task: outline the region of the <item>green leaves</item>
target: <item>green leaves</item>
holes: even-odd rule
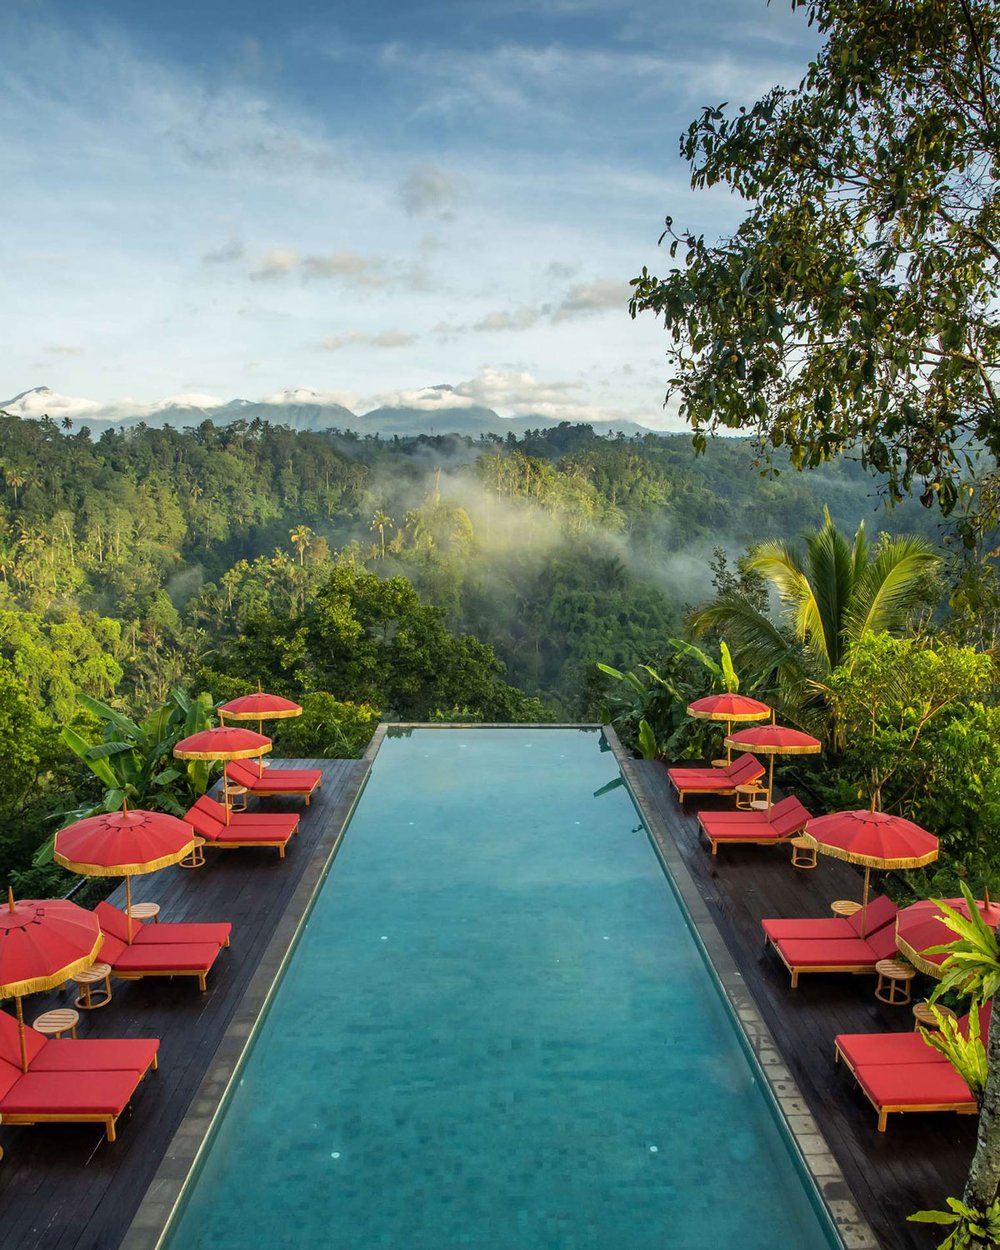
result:
[[[938,1245],[938,1250],[988,1250],[1000,1244],[1000,1199],[995,1200],[983,1209],[976,1209],[955,1198],[946,1199],[948,1211],[930,1210],[914,1213],[908,1217],[909,1222],[950,1226],[954,1230]]]

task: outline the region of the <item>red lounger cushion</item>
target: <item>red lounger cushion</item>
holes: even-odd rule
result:
[[[781,939],[820,939],[861,937],[861,912],[848,917],[831,917],[792,919],[763,919],[761,924],[768,937],[775,942]],[[896,907],[892,900],[881,895],[869,904],[865,921],[866,940],[870,940],[873,936],[895,920]]]
[[[231,925],[225,922],[213,923],[183,923],[165,922],[158,924],[145,922],[132,918],[132,943],[142,945],[214,943],[222,947],[231,934]],[[127,918],[125,912],[104,901],[94,908],[103,932],[123,941],[127,941]]]
[[[813,967],[840,967],[873,966],[878,960],[895,957],[897,953],[893,927],[885,927],[866,941],[859,938],[807,939],[782,939],[774,943],[789,966],[802,968]]]
[[[188,820],[195,811],[204,814],[227,829],[273,829],[280,836],[286,833],[290,836],[297,830],[301,819],[297,813],[231,813],[228,826],[225,819],[225,808],[210,797],[206,795],[199,797],[188,816]]]
[[[23,1074],[19,1064],[10,1063],[5,1059],[0,1059],[0,1101]]]
[[[49,1039],[44,1048],[30,1064],[30,1072],[56,1071],[69,1072],[131,1071],[143,1074],[153,1061],[159,1046],[159,1039]]]
[[[959,1104],[974,1109],[975,1102],[966,1084],[948,1062],[927,1063],[877,1064],[860,1068],[854,1075],[878,1108],[898,1106],[931,1106],[937,1104]]]
[[[16,1065],[20,1070],[20,1046],[16,1019],[6,1011],[0,1008],[0,1060]],[[45,1046],[47,1041],[46,1037],[25,1024],[25,1047],[29,1063]]]
[[[235,760],[226,767],[226,774],[232,781],[245,786],[251,791],[255,789],[270,790],[282,789],[288,792],[310,791],[319,785],[323,775],[320,770],[281,769],[272,767],[265,767],[261,776],[256,768]]]
[[[678,790],[697,790],[705,792],[716,790],[731,790],[736,784],[743,784],[764,775],[765,769],[751,754],[745,753],[725,768],[678,768],[668,769],[668,776]]]
[[[898,1065],[916,1063],[949,1062],[946,1058],[927,1044],[919,1032],[867,1034],[843,1034],[836,1037],[836,1045],[852,1068],[872,1066],[881,1064]]]
[[[770,812],[749,811],[745,812],[703,812],[699,814],[699,822],[711,840],[722,841],[759,840],[766,837],[773,837],[775,841],[779,841],[802,829],[811,816],[807,809],[793,796],[788,796],[772,808]]]
[[[130,1100],[140,1079],[139,1073],[132,1071],[105,1071],[82,1074],[77,1072],[29,1072],[21,1077],[0,1102],[0,1115],[63,1114],[120,1114]]]
[[[263,826],[244,823],[235,816],[227,826],[221,818],[222,809],[204,796],[188,812],[185,818],[193,827],[197,833],[211,843],[250,843],[255,841],[277,843],[286,843],[293,835],[298,825],[298,815],[276,813],[264,818],[266,822]],[[220,816],[216,816],[211,809],[198,808],[205,801],[219,810]]]
[[[219,947],[214,944],[185,944],[125,946],[112,962],[114,972],[143,973],[156,973],[175,969],[186,972],[203,972],[211,968],[219,954]]]

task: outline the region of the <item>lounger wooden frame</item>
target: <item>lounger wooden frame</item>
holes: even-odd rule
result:
[[[0,1113],[0,1122],[5,1126],[30,1126],[40,1123],[96,1123],[104,1125],[108,1142],[116,1141],[116,1122],[129,1104],[121,1112],[112,1116],[99,1113],[6,1113]],[[139,1086],[150,1070],[156,1070],[158,1066],[158,1056],[154,1054],[151,1062],[140,1078]]]
[[[875,1100],[857,1077],[857,1072],[847,1056],[840,1048],[839,1044],[835,1042],[835,1063],[842,1062],[855,1079],[857,1086],[876,1112],[878,1117],[877,1130],[882,1133],[886,1132],[888,1115],[898,1113],[945,1112],[967,1115],[978,1115],[978,1108],[974,1101],[956,1102],[932,1104],[925,1103],[917,1104],[881,1104]]]
[[[792,965],[786,958],[780,947],[771,941],[769,937],[765,935],[765,949],[769,944],[773,947],[779,958],[791,975],[791,989],[798,989],[798,977],[804,973],[843,973],[853,975],[876,975],[875,959],[865,964],[847,965],[840,964],[822,965]]]
[[[119,971],[112,965],[111,975],[119,980],[136,981],[151,977],[197,977],[201,992],[207,991],[207,976],[210,969],[151,969],[147,971]]]

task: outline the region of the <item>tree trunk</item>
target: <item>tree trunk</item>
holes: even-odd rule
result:
[[[976,1149],[970,1168],[963,1197],[965,1204],[978,1211],[985,1211],[996,1198],[1000,1184],[1000,988],[992,999],[992,1015],[986,1043],[988,1068],[979,1117]]]

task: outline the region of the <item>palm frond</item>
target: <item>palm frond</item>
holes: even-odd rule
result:
[[[909,535],[885,542],[857,580],[845,617],[845,632],[850,641],[856,641],[869,632],[896,631],[902,627],[915,603],[924,575],[939,563],[939,557],[923,539]]]
[[[851,598],[854,585],[854,561],[856,552],[832,523],[828,514],[824,527],[807,539],[809,581],[815,607],[810,609],[810,627],[807,638],[825,670],[829,671],[839,665],[842,653],[842,630],[844,615]]]

